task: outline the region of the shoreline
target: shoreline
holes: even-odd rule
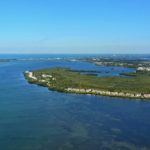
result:
[[[89,89],[81,89],[73,88],[69,88],[64,90],[64,91],[68,93],[84,94],[89,95],[87,94],[95,95],[104,96],[117,97],[128,98],[132,98],[136,99],[134,98],[145,99],[150,99],[150,94],[143,94],[143,95],[139,93],[131,93],[115,92],[101,90]]]

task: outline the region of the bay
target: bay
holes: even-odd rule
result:
[[[132,69],[120,67],[114,67],[112,72],[112,67],[99,66],[89,63],[77,61],[70,61],[60,58],[76,58],[83,57],[83,55],[1,55],[0,58],[8,59],[9,58],[55,58],[51,60],[20,60],[0,63],[0,149],[5,150],[84,150],[99,150],[103,149],[110,150],[140,150],[144,149],[146,150],[150,149],[150,141],[149,143],[150,135],[150,102],[146,100],[136,100],[98,96],[70,94],[62,93],[55,91],[50,91],[46,88],[30,84],[24,79],[23,72],[27,70],[59,66],[68,67],[75,69],[94,70],[102,71],[103,75],[105,75],[105,71],[108,70],[110,75],[118,75],[121,71],[130,72]]]

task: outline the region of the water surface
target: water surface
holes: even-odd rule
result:
[[[110,69],[104,67],[96,66],[93,64],[82,62],[73,62],[62,60],[40,61],[29,61],[16,61],[0,63],[0,150],[75,150],[146,150],[150,150],[150,141],[149,143],[150,135],[150,102],[142,100],[136,100],[86,95],[81,95],[61,93],[54,91],[50,91],[46,88],[28,84],[24,78],[22,73],[27,70],[57,66],[70,67],[74,69],[97,70]],[[42,57],[71,57],[69,56],[28,56],[22,56],[18,55],[14,56],[3,55],[2,57],[16,58],[17,57],[21,58]],[[132,71],[127,68],[115,67],[115,75],[122,71]]]

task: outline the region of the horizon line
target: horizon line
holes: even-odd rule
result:
[[[150,55],[150,53],[0,53],[0,55]]]

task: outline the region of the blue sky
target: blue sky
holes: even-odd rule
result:
[[[4,1],[0,1],[0,53],[150,53],[150,0],[78,0],[6,0]]]

